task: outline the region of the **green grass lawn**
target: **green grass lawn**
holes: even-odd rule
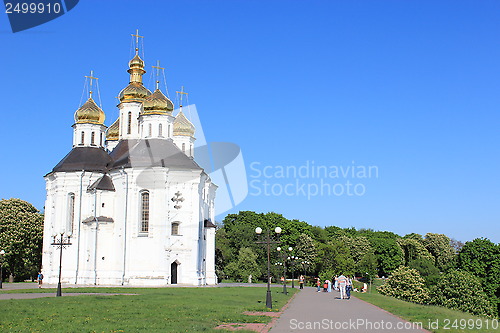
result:
[[[500,332],[499,325],[496,325],[499,321],[494,322],[490,319],[476,316],[466,313],[437,306],[425,305],[420,305],[379,294],[375,288],[385,282],[382,280],[375,280],[372,286],[371,293],[352,293],[352,295],[377,306],[397,316],[412,322],[419,322],[423,323],[424,328],[433,332]],[[360,284],[355,284],[355,287],[360,288]],[[430,323],[434,327],[429,327]]]
[[[240,323],[254,322],[259,323],[268,323],[272,318],[265,316],[246,316],[241,313],[245,311],[266,311],[265,304],[266,288],[238,287],[224,287],[221,288],[94,288],[63,289],[63,297],[57,297],[23,300],[0,300],[0,332],[201,332],[222,332],[213,328],[220,324],[233,322]],[[273,304],[274,311],[280,309],[297,290],[293,288],[287,296],[281,293],[281,288],[272,288]],[[64,292],[130,293],[139,295],[133,296],[120,295],[114,296],[72,296],[64,297]],[[18,290],[14,292],[40,292],[40,290]],[[42,289],[42,291],[56,293],[54,289]]]

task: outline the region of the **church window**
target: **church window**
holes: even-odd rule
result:
[[[149,124],[148,129],[148,136],[151,137],[152,135],[152,124]]]
[[[192,153],[192,145],[190,145],[190,156],[194,155]]]
[[[80,145],[84,145],[85,135],[85,134],[82,130],[81,135],[81,140]]]
[[[171,136],[170,133],[171,127],[172,126],[168,125],[168,131],[167,136],[170,137]]]
[[[128,112],[128,117],[127,130],[127,134],[131,134],[132,118],[132,113],[130,112]]]
[[[162,124],[159,124],[159,136],[162,137],[163,136],[162,133]]]
[[[177,222],[173,222],[171,225],[171,234],[174,235],[179,235],[179,223]]]
[[[147,233],[149,230],[149,192],[142,192],[141,195],[141,221],[140,232],[145,233]]]
[[[91,145],[95,145],[95,132],[91,132]]]
[[[182,143],[182,152],[186,153],[185,152],[185,143]]]
[[[100,137],[100,146],[103,146],[103,134],[101,134]]]
[[[68,228],[66,228],[70,231],[72,231],[74,226],[74,213],[75,207],[75,194],[73,193],[69,193],[68,200]]]

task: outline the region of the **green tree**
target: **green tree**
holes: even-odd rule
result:
[[[295,254],[303,261],[307,261],[311,263],[315,262],[317,254],[316,246],[314,241],[311,237],[306,234],[301,234],[298,239],[296,243],[295,250]]]
[[[34,276],[41,267],[42,244],[43,234],[43,216],[34,206],[27,202],[19,199],[2,199],[0,202],[0,249],[5,251],[3,268],[5,272],[14,276],[16,280],[22,280]]]
[[[446,271],[453,268],[455,265],[456,254],[454,249],[451,245],[450,239],[445,235],[443,234],[427,233],[424,240],[424,244],[428,251],[433,255],[435,259],[435,263],[436,267],[442,271]]]
[[[318,248],[317,263],[317,270],[319,274],[323,274],[326,272],[331,272],[336,275],[344,274],[345,275],[354,275],[354,262],[350,254],[350,250],[343,242],[339,241],[332,241],[326,244],[319,244]]]
[[[401,247],[404,253],[405,265],[408,265],[412,261],[421,259],[426,260],[434,261],[434,257],[425,247],[422,242],[414,238],[403,238],[396,240]]]
[[[370,239],[370,241],[374,250],[374,253],[377,258],[378,265],[378,274],[381,276],[387,276],[394,270],[404,263],[404,255],[402,250],[400,246],[396,241],[396,239],[391,237],[385,238],[376,237]]]
[[[434,260],[430,259],[421,258],[410,261],[408,264],[408,267],[416,269],[425,280],[428,285],[435,285],[435,284],[440,276],[440,272],[438,268],[434,265]]]
[[[257,255],[253,252],[251,248],[242,248],[239,252],[237,260],[232,262],[227,265],[225,270],[227,274],[231,277],[236,279],[240,281],[247,281],[248,277],[251,275],[254,280],[261,275],[261,271],[259,266],[257,263]]]
[[[423,236],[419,234],[415,233],[411,233],[406,235],[402,238],[407,239],[412,239],[416,240],[420,242],[423,242]]]
[[[426,287],[424,279],[422,278],[417,270],[403,266],[401,266],[392,273],[384,284],[378,288],[379,292],[385,295],[390,296],[407,301],[420,304],[424,304],[430,300],[429,292]]]
[[[356,265],[367,253],[373,253],[373,249],[367,237],[363,236],[359,236],[349,237],[344,236],[339,239],[344,242],[349,248],[353,259]]]
[[[455,270],[441,276],[438,280],[436,285],[431,292],[432,303],[449,308],[471,313],[477,315],[481,315],[492,316],[495,312],[493,305],[490,302],[486,293],[482,290],[480,281],[475,275],[465,271]]]
[[[470,242],[466,242],[458,255],[458,267],[475,275],[480,279],[483,288],[490,300],[495,306],[497,313],[500,313],[500,245],[496,245],[486,238],[478,238]]]
[[[356,266],[356,270],[357,276],[361,276],[370,280],[374,279],[376,276],[378,271],[377,268],[377,259],[373,252],[367,252],[361,259],[357,264]]]
[[[327,243],[330,238],[329,239],[329,234],[327,231],[328,228],[332,228],[330,227],[327,227],[324,229],[318,226],[312,226],[310,229],[311,233],[311,237],[316,241],[320,243]],[[338,228],[336,227],[331,227],[333,228]]]

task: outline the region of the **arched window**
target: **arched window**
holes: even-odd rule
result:
[[[100,146],[103,146],[103,142],[104,134],[101,134],[100,137]]]
[[[82,130],[81,135],[81,140],[80,145],[84,145],[85,138],[85,134]]]
[[[73,193],[69,193],[68,198],[68,213],[67,230],[69,231],[73,231],[74,225],[75,202],[75,194]]]
[[[145,233],[147,233],[149,229],[149,192],[141,192],[141,221],[140,232]]]
[[[192,156],[193,155],[192,150],[193,146],[191,144],[190,147],[190,156]]]
[[[163,136],[162,131],[162,124],[159,124],[159,136],[162,137]]]
[[[171,134],[170,130],[171,132],[171,127],[172,126],[168,125],[168,130],[167,137],[170,137],[171,136],[170,132]]]
[[[95,145],[95,132],[91,132],[91,145]]]
[[[171,234],[174,235],[179,235],[179,223],[177,222],[173,222],[171,225]]]
[[[182,152],[185,153],[185,143],[182,143]]]
[[[152,135],[152,126],[151,122],[148,126],[148,136],[151,137]]]
[[[127,134],[131,134],[132,118],[132,112],[128,112],[128,117],[127,130]]]

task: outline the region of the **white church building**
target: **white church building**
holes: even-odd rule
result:
[[[94,101],[91,90],[89,99],[75,112],[72,149],[45,177],[47,194],[45,208],[42,268],[45,283],[56,284],[59,276],[60,250],[53,244],[55,235],[71,235],[71,245],[63,248],[61,283],[81,285],[124,285],[161,286],[173,284],[200,285],[215,284],[215,249],[214,200],[217,187],[194,159],[194,127],[184,114],[181,105],[177,116],[173,117],[174,105],[158,88],[152,93],[143,84],[144,62],[137,52],[129,64],[130,83],[119,93],[119,118],[108,128],[104,125],[105,113]]]

